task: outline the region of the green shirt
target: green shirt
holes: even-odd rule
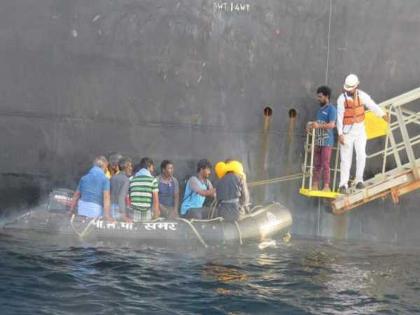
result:
[[[159,192],[158,185],[158,180],[154,177],[142,175],[131,177],[129,189],[129,194],[131,202],[131,205],[134,210],[143,211],[148,211],[152,206],[152,200],[153,192]]]

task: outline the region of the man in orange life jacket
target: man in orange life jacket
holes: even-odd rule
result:
[[[340,167],[340,176],[339,193],[346,193],[347,191],[354,147],[356,154],[356,173],[355,180],[357,189],[364,189],[363,177],[366,159],[366,154],[365,149],[367,140],[364,123],[365,113],[365,106],[375,114],[387,121],[387,117],[380,107],[376,104],[368,94],[358,89],[359,83],[358,77],[354,74],[349,74],[345,80],[343,93],[339,97],[337,101],[337,128],[340,146],[340,156],[341,160]]]

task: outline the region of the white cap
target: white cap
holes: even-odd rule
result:
[[[360,83],[358,78],[357,75],[353,74],[349,74],[345,79],[344,88],[344,90],[349,91],[350,91],[356,88],[359,84]]]

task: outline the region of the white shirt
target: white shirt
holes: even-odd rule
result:
[[[376,104],[368,94],[363,91],[358,89],[357,92],[361,101],[367,108],[373,112],[379,117],[383,117],[385,114],[381,108]],[[337,98],[337,127],[338,135],[342,135],[348,131],[342,129],[350,126],[343,127],[343,121],[345,109],[345,98],[343,93]],[[355,131],[359,131],[364,130],[364,121],[359,123],[355,123],[350,127]],[[349,100],[354,98],[346,93],[346,96]]]

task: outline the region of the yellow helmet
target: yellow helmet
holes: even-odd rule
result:
[[[226,163],[222,161],[218,162],[215,166],[215,172],[218,178],[222,178],[228,172],[232,172],[238,175],[245,176],[244,172],[243,165],[238,161],[233,160]]]
[[[217,176],[219,179],[223,177],[226,173],[227,172],[226,167],[226,163],[222,161],[219,161],[215,166],[215,172]]]
[[[232,161],[231,160],[228,164],[227,162],[227,171],[230,171],[238,175],[244,175],[244,171],[243,166],[239,161],[235,161],[236,160]]]

